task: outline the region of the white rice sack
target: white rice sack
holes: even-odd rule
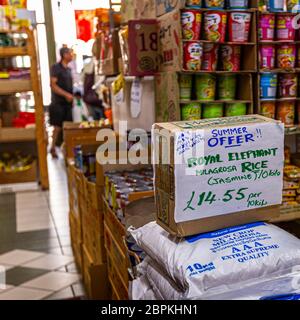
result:
[[[130,284],[129,293],[130,291],[130,299],[133,300],[157,300],[157,299],[148,281],[147,277],[144,275],[132,281]]]
[[[154,221],[138,229],[128,228],[139,245],[168,275],[177,285],[180,291],[184,292],[186,297],[190,299],[221,294],[230,291],[235,291],[246,286],[253,286],[257,283],[265,282],[289,275],[290,282],[284,286],[288,293],[294,292],[300,287],[295,280],[299,277],[300,255],[300,240],[276,226],[260,222],[230,228],[180,239],[170,235]]]

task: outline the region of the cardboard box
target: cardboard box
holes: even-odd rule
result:
[[[130,20],[148,19],[152,19],[156,18],[156,1],[154,0],[122,0],[122,6],[121,10],[122,22],[126,23]]]
[[[83,247],[83,277],[86,290],[87,294],[90,299],[101,300],[108,300],[111,295],[109,287],[108,279],[107,274],[107,264],[94,264],[93,260],[84,246]]]
[[[158,27],[156,19],[144,19],[142,20],[133,20],[129,21],[128,25],[129,61],[129,71],[128,75],[133,76],[141,76],[154,75],[158,70]]]
[[[138,129],[142,129],[146,131],[151,131],[152,124],[155,122],[155,92],[154,79],[142,79],[138,79],[141,90],[140,105],[140,110],[137,115],[132,113],[131,104],[131,95],[132,91],[133,81],[129,80],[125,80],[125,86],[123,89],[123,100],[120,101],[116,95],[112,94],[112,104],[113,122],[114,130],[118,132],[119,130],[119,121],[127,121],[127,130]]]
[[[128,287],[129,279],[128,273],[129,263],[129,259],[127,255],[127,251],[125,245],[125,240],[121,239],[116,235],[114,237],[113,233],[114,231],[110,229],[110,225],[106,224],[105,220],[104,227],[104,231],[105,247],[107,251],[107,255],[111,257],[111,259],[118,268],[118,272],[122,282],[125,287]],[[122,241],[120,244],[120,240]],[[116,240],[118,239],[119,241]]]
[[[279,215],[279,205],[282,200],[284,145],[284,129],[282,123],[259,115],[236,117],[184,122],[165,123],[155,124],[153,134],[155,143],[154,148],[155,170],[155,191],[157,210],[157,221],[160,225],[171,233],[180,236],[186,236],[220,229],[236,225],[257,221],[269,220]],[[273,185],[270,189],[265,185]]]
[[[108,256],[107,264],[108,266],[108,275],[109,281],[111,285],[112,291],[112,300],[128,300],[129,298],[128,289],[129,283],[125,286],[119,274],[118,269],[119,271],[119,266],[115,264],[111,256],[109,254]]]
[[[180,115],[179,92],[179,86],[178,77],[177,73],[171,72],[165,72],[163,73],[159,73],[156,77],[156,90],[155,88],[156,96],[156,107],[155,116],[156,122],[171,122],[180,120]]]

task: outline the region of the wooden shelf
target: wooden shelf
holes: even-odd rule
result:
[[[291,97],[289,98],[268,98],[270,99],[266,98],[267,99],[263,98],[260,98],[260,102],[277,102],[292,101],[300,101],[300,98],[295,97]]]
[[[32,83],[30,79],[8,79],[6,80],[2,79],[4,80],[0,80],[0,95],[7,95],[16,93],[32,91],[33,90],[32,85]]]
[[[206,43],[210,43],[224,45],[249,45],[253,46],[257,44],[254,42],[231,42],[227,41],[223,42],[219,42],[206,40],[190,40],[182,39],[183,42],[191,42]]]
[[[25,46],[23,47],[0,47],[0,57],[9,57],[20,56],[24,56],[29,55],[28,50],[29,49]]]
[[[213,8],[197,8],[185,7],[185,8],[181,10],[195,10],[205,12],[217,11],[226,12],[248,12],[253,13],[257,11],[257,9],[256,8],[238,9],[231,9]]]
[[[275,40],[271,41],[267,40],[259,40],[259,44],[261,45],[268,44],[280,45],[285,44],[299,44],[300,42],[299,40],[295,41],[296,40]]]
[[[193,71],[183,70],[183,71],[179,73],[188,74],[192,74],[194,75],[206,73],[213,74],[248,74],[255,73],[258,71],[254,70],[249,70],[231,71],[224,71],[220,70],[212,71],[201,70],[197,71]]]
[[[287,135],[291,135],[300,134],[300,125],[294,125],[296,126],[286,127],[285,128],[285,134]]]
[[[180,100],[180,104],[198,103],[212,104],[217,103],[252,103],[252,101],[250,100]]]
[[[36,132],[35,128],[26,129],[24,128],[0,128],[0,142],[3,143],[23,142],[28,142],[37,140],[36,139]]]
[[[298,73],[300,72],[300,68],[292,68],[286,69],[277,68],[273,69],[261,69],[260,68],[259,73],[265,73]]]

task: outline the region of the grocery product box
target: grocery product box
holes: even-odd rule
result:
[[[256,115],[251,116],[233,117],[193,121],[154,124],[152,133],[154,144],[155,181],[155,193],[157,209],[157,222],[172,234],[183,236],[206,232],[255,221],[269,220],[279,215],[279,206],[282,201],[284,151],[284,127],[282,122]]]
[[[89,254],[84,245],[83,246],[83,278],[87,294],[90,299],[101,300],[108,300],[111,296],[108,279],[107,274],[107,264],[95,264],[92,259],[92,258]]]

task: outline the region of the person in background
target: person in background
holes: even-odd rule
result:
[[[66,47],[60,48],[60,53],[61,61],[55,64],[51,67],[50,76],[51,77],[50,82],[52,95],[51,96],[51,103],[49,111],[50,119],[50,125],[54,127],[52,144],[51,147],[50,152],[53,158],[58,158],[56,151],[57,142],[62,131],[63,122],[68,121],[72,121],[73,88],[73,79],[71,70],[67,65],[72,61],[73,57],[72,50]]]

